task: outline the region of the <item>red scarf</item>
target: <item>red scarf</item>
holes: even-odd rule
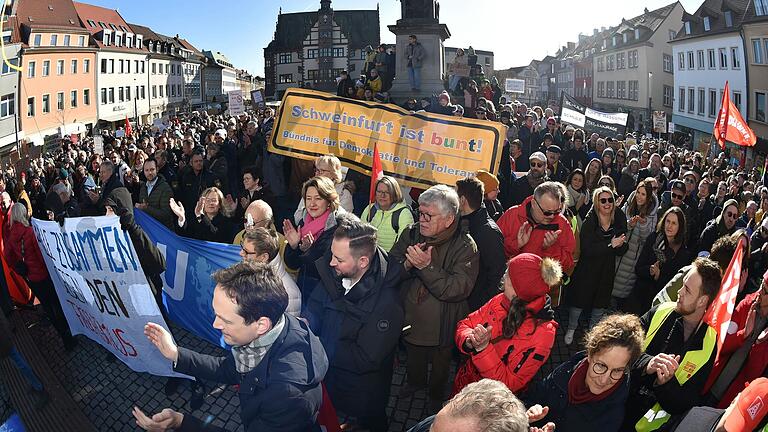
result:
[[[568,398],[570,404],[579,404],[599,401],[604,399],[611,395],[622,383],[624,378],[615,383],[609,390],[597,395],[593,394],[589,389],[586,383],[586,378],[589,366],[589,361],[585,357],[579,364],[574,371],[568,383]]]
[[[330,209],[329,209],[317,218],[313,218],[307,210],[304,218],[304,222],[299,229],[301,238],[310,233],[311,233],[315,241],[325,229],[326,223],[331,211]]]

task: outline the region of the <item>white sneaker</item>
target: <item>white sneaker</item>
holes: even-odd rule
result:
[[[567,331],[564,337],[564,342],[565,340],[566,345],[571,345],[573,341],[575,330],[567,330]]]

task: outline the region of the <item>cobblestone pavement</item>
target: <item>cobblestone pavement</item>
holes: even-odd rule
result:
[[[37,342],[39,350],[48,356],[49,363],[64,386],[99,431],[139,431],[131,414],[131,408],[135,405],[147,412],[155,413],[167,407],[186,413],[190,412],[187,402],[191,395],[189,386],[183,385],[177,394],[167,397],[164,391],[165,378],[134,372],[119,361],[110,361],[111,355],[99,345],[83,336],[78,336],[80,344],[68,354],[50,325],[42,324],[34,326],[29,330]],[[394,372],[388,411],[391,421],[390,432],[405,431],[423,418],[431,414],[427,412],[426,392],[422,390],[407,399],[398,398],[397,394],[405,379],[405,352],[401,349]],[[191,413],[200,417],[210,414],[215,417],[214,424],[230,431],[242,431],[239,415],[239,402],[233,387],[219,387],[211,383],[205,383],[209,393],[202,408]],[[576,344],[568,348],[563,341],[564,326],[562,324],[550,357],[535,379],[545,375],[577,351]],[[173,333],[179,345],[208,354],[215,354],[223,351],[172,324]],[[10,401],[5,389],[0,386],[0,423],[4,422],[11,413]],[[558,311],[558,321],[564,323],[567,318],[567,311]],[[24,312],[25,321],[32,322],[36,317],[28,312]],[[577,332],[576,341],[582,333]]]

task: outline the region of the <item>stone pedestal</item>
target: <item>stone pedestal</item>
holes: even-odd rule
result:
[[[399,103],[408,98],[429,97],[434,94],[438,94],[444,90],[443,77],[445,67],[444,60],[444,50],[443,41],[451,36],[446,24],[438,24],[435,20],[417,20],[401,19],[394,25],[388,26],[389,30],[396,35],[396,75],[389,93],[393,100]],[[414,34],[425,50],[425,57],[422,63],[421,74],[421,87],[418,93],[412,91],[408,77],[408,60],[406,54],[409,36]]]

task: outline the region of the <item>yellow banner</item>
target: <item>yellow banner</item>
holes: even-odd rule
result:
[[[370,176],[374,146],[377,142],[384,173],[396,178],[405,185],[424,188],[437,184],[455,185],[456,180],[473,175],[479,169],[497,173],[503,142],[506,135],[505,126],[497,122],[460,118],[423,112],[412,114],[408,111],[394,105],[353,100],[318,91],[299,89],[288,89],[284,95],[269,146],[270,151],[295,158],[312,159],[325,154],[335,154],[347,167]]]

